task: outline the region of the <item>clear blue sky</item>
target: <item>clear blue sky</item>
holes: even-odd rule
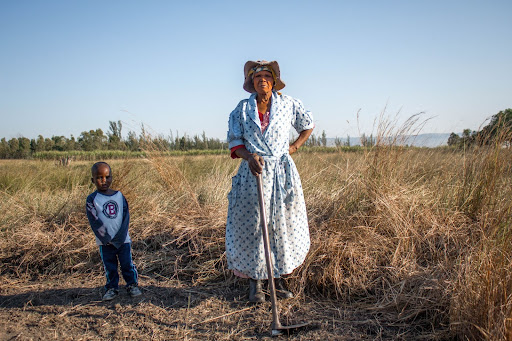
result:
[[[249,95],[242,88],[244,63],[248,60],[276,60],[280,63],[282,78],[287,85],[283,92],[299,99],[315,114],[317,135],[324,129],[329,137],[359,136],[359,132],[371,133],[374,121],[385,107],[389,117],[399,112],[402,120],[424,110],[425,118],[432,117],[422,132],[460,132],[466,128],[477,130],[485,119],[501,110],[512,107],[512,1],[252,1],[70,1],[0,0],[0,137],[71,135],[77,136],[83,131],[100,128],[107,132],[109,121],[122,120],[124,136],[130,130],[138,131],[142,122],[155,134],[200,134],[225,139],[228,115],[240,100]]]

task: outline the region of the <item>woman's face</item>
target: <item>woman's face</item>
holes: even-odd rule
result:
[[[274,81],[273,78],[272,73],[268,71],[261,71],[257,73],[256,73],[253,78],[253,84],[255,89],[257,93],[267,93],[272,91]]]

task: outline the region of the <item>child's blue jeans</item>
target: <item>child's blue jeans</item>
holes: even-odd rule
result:
[[[122,274],[127,286],[133,285],[133,284],[137,285],[138,273],[132,261],[131,250],[131,243],[125,243],[118,249],[112,245],[99,245],[100,253],[104,266],[106,278],[106,284],[105,286],[106,290],[113,288],[118,289],[119,284],[118,261],[120,265]]]

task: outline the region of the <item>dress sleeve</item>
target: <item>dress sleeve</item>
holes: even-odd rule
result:
[[[86,204],[86,212],[91,228],[95,235],[102,243],[104,245],[108,244],[111,240],[111,237],[105,229],[101,220],[98,216],[96,208],[94,204],[94,200],[96,192],[94,192],[87,197]],[[100,232],[100,230],[103,226],[103,236]]]
[[[244,134],[242,122],[241,117],[243,109],[244,101],[241,101],[235,109],[231,113],[229,119],[227,138],[228,144],[229,144],[228,148],[230,149],[240,145],[244,145],[244,141],[243,134]]]
[[[293,107],[292,124],[295,129],[298,133],[303,132],[302,131],[314,128],[314,124],[313,117],[312,113],[308,110],[305,109],[301,101],[294,99],[293,102]]]

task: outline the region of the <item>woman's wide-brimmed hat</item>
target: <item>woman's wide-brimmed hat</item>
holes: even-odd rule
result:
[[[272,68],[275,79],[275,83],[272,89],[278,91],[285,87],[285,83],[280,79],[280,72],[279,65],[277,61],[267,61],[263,60],[261,61],[249,61],[245,63],[244,70],[244,78],[245,76],[243,87],[243,89],[251,93],[257,92],[256,91],[253,84],[253,74],[249,72],[254,68],[261,66],[266,66]]]

